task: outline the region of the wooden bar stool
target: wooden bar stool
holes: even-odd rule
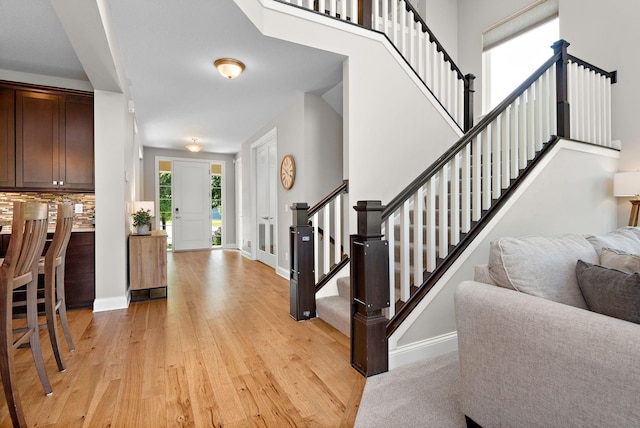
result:
[[[72,231],[74,210],[71,204],[58,204],[57,211],[56,227],[53,238],[44,258],[40,260],[38,267],[38,273],[44,276],[44,296],[45,312],[48,330],[53,350],[59,370],[64,372],[65,366],[59,348],[56,311],[59,315],[63,331],[70,351],[75,351],[66,315],[65,290],[64,286],[66,251]]]
[[[14,362],[14,350],[22,344],[29,344],[40,380],[46,395],[51,394],[52,390],[45,369],[40,346],[37,315],[37,281],[38,263],[45,244],[48,222],[47,204],[15,202],[13,208],[13,216],[10,243],[0,269],[0,336],[0,374],[10,414],[14,426],[27,426],[17,389]],[[18,337],[14,338],[12,302],[14,289],[27,285],[27,328],[20,330]]]
[[[37,289],[38,296],[36,304],[44,304],[44,311],[38,314],[46,316],[46,323],[38,325],[40,329],[48,329],[50,340],[59,371],[65,371],[65,365],[59,347],[59,339],[56,313],[59,314],[65,337],[70,351],[75,349],[72,340],[66,314],[65,292],[64,287],[66,251],[72,230],[74,210],[71,204],[59,204],[57,208],[56,226],[53,237],[44,257],[40,257],[38,265],[38,274],[44,276],[43,286]],[[14,298],[13,307],[17,308],[26,306],[26,299]],[[25,294],[26,290],[20,288],[13,293],[20,294]],[[14,313],[15,318],[25,317],[23,313]]]

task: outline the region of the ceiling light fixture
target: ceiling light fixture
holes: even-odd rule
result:
[[[221,58],[214,61],[214,66],[217,68],[221,75],[229,79],[237,78],[243,71],[246,66],[241,62],[237,60],[230,58]]]
[[[192,138],[193,142],[193,144],[190,144],[185,146],[189,151],[194,152],[199,152],[202,150],[202,146],[198,144],[197,143],[198,138]]]

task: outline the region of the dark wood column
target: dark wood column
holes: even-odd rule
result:
[[[464,76],[464,128],[464,132],[469,131],[473,126],[473,115],[474,107],[473,109],[474,97],[474,81],[476,76],[470,73]]]
[[[388,241],[382,240],[381,223],[383,206],[380,201],[359,201],[355,207],[358,217],[358,233],[351,236],[351,298],[352,302],[351,343],[351,362],[353,367],[366,377],[388,371],[388,343],[386,333],[387,319],[382,315],[382,310],[389,306],[389,248]]]
[[[557,134],[559,137],[570,138],[570,107],[568,99],[568,65],[567,48],[570,44],[566,41],[562,39],[556,42],[551,46],[554,50],[554,54],[560,54],[560,58],[556,62],[556,90],[557,112]]]
[[[298,321],[316,317],[314,263],[314,244],[313,229],[308,223],[308,203],[294,203],[291,207],[293,219],[290,229],[290,316]]]

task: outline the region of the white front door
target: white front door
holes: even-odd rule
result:
[[[172,191],[173,199],[173,251],[211,249],[212,230],[211,225],[211,167],[209,162],[187,161],[181,161],[173,160],[173,187]]]
[[[276,140],[272,139],[256,148],[256,158],[257,164],[256,179],[257,237],[257,258],[262,262],[272,267],[276,268],[277,232],[277,159]]]

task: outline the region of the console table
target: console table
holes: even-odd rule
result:
[[[131,299],[132,302],[144,300],[167,298],[167,233],[163,230],[153,230],[147,235],[130,235],[129,240],[129,276]]]

